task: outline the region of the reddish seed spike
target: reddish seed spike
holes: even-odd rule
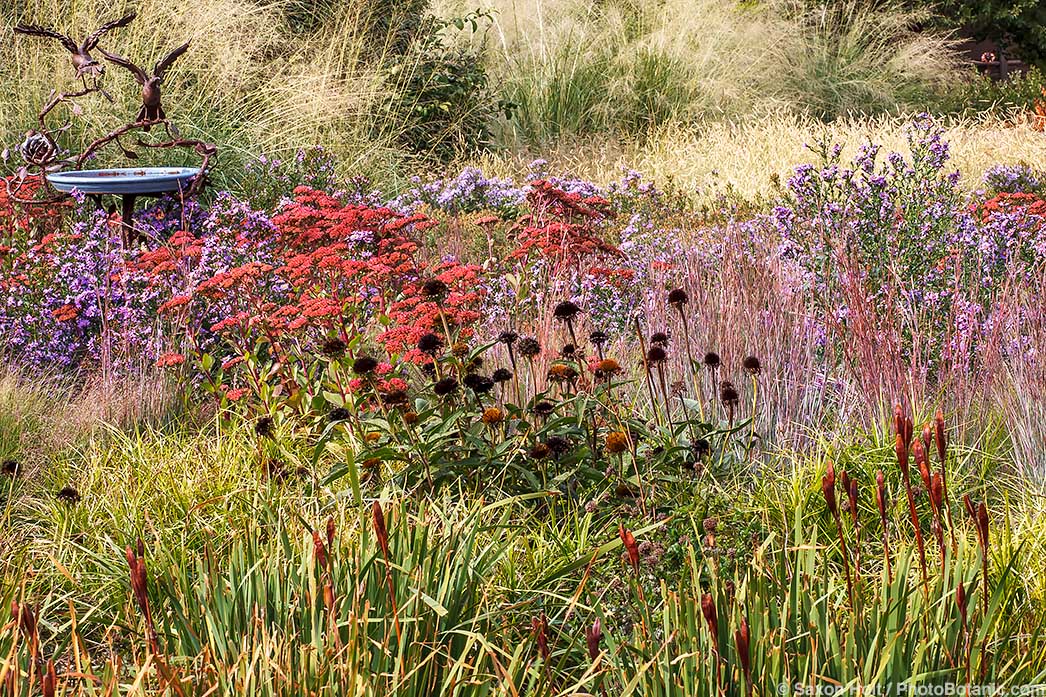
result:
[[[876,474],[876,495],[877,503],[881,516],[885,519],[886,509],[886,503],[885,480],[884,473],[879,469]]]
[[[327,565],[327,557],[325,547],[318,531],[314,530],[312,534],[314,547],[314,553],[318,567],[322,569],[325,569]]]
[[[836,478],[833,463],[829,461],[827,464],[827,471],[822,480],[822,492],[829,510],[835,518],[838,514],[837,504],[835,494],[835,482]]]
[[[374,501],[372,508],[374,526],[377,539],[384,556],[388,559],[389,555],[389,550],[388,535],[383,510],[379,501]]]
[[[930,489],[930,473],[926,449],[920,441],[915,441],[912,446],[912,454],[915,460],[925,489]]]
[[[909,465],[908,450],[902,434],[897,434],[895,442],[895,451],[898,461],[899,466],[905,478],[907,479],[909,475]]]
[[[601,622],[598,616],[594,621],[591,627],[586,629],[586,641],[590,659],[594,661],[600,655],[600,645],[602,637]]]
[[[144,543],[142,539],[138,537],[137,542],[137,554],[139,558],[144,558],[144,554],[145,550],[144,547]]]
[[[894,407],[894,431],[896,435],[904,437],[904,420],[902,404],[898,403]]]
[[[751,682],[750,640],[749,627],[746,618],[742,617],[739,629],[735,633],[735,643],[742,668],[747,681]]]
[[[850,502],[851,514],[856,525],[859,517],[858,506],[858,483],[856,479],[850,479],[849,483],[848,492]]]
[[[923,424],[922,433],[922,442],[927,454],[930,452],[933,438],[933,433],[930,423]]]
[[[839,483],[841,487],[842,491],[848,495],[850,484],[850,478],[846,470],[842,469],[839,473],[838,478]]]
[[[937,512],[941,511],[943,503],[943,481],[940,472],[934,472],[932,478],[931,484],[929,489],[931,502]]]
[[[56,688],[57,677],[53,660],[48,660],[47,664],[46,671],[42,677],[41,692],[43,697],[54,697]]]
[[[976,511],[971,498],[968,494],[964,494],[963,499],[964,506],[967,512],[971,519],[973,519],[975,523],[977,518]]]
[[[335,532],[335,523],[333,517],[329,517],[327,521],[326,529],[327,545],[329,549],[333,549],[333,543]]]
[[[978,506],[977,513],[977,525],[982,535],[984,548],[987,549],[989,538],[989,522],[988,515],[985,503],[981,502]]]
[[[912,420],[910,416],[905,416],[905,422],[904,426],[905,436],[905,440],[906,446],[910,448],[912,443],[913,437],[914,425]]]
[[[639,568],[639,553],[637,544],[633,534],[622,524],[619,524],[619,536],[623,543],[626,549],[629,562],[635,572],[638,574]]]
[[[705,619],[717,653],[719,652],[718,641],[718,624],[717,611],[712,594],[707,593],[702,595],[701,604],[702,612]]]

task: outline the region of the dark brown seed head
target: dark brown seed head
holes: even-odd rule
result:
[[[364,375],[372,372],[378,367],[378,362],[375,358],[368,356],[360,356],[353,361],[352,370],[356,375]]]
[[[669,292],[668,297],[668,302],[671,307],[682,308],[688,301],[688,294],[681,288],[676,288]]]
[[[709,352],[704,355],[703,361],[704,365],[711,370],[714,370],[720,367],[721,363],[720,356],[714,352]]]
[[[606,344],[609,338],[606,332],[599,330],[595,330],[589,335],[589,339],[595,347],[600,347]]]
[[[733,383],[728,381],[723,381],[720,386],[720,398],[723,404],[729,407],[737,405],[739,401],[739,394]]]
[[[322,355],[328,358],[334,359],[341,358],[347,349],[347,343],[338,337],[332,337],[325,340],[321,346],[320,351]]]
[[[576,304],[570,301],[565,301],[556,305],[553,312],[555,318],[562,321],[571,321],[581,312],[581,308]]]
[[[454,393],[458,388],[458,381],[452,377],[446,377],[436,382],[433,387],[433,391],[437,396],[444,397]]]
[[[743,359],[742,364],[744,371],[750,375],[756,375],[760,374],[762,369],[760,359],[753,355],[750,355]]]
[[[275,433],[275,424],[274,419],[270,416],[262,416],[255,421],[254,428],[255,434],[261,438],[272,438]]]
[[[509,330],[501,332],[497,341],[510,347],[518,340],[519,336],[515,331]]]
[[[81,500],[81,496],[77,490],[77,489],[71,486],[65,486],[57,494],[57,498],[67,504],[70,505],[77,503]]]
[[[511,370],[504,368],[498,368],[492,373],[491,378],[494,382],[499,384],[512,380],[513,374]]]
[[[416,348],[423,353],[434,357],[440,353],[444,347],[445,343],[441,337],[432,333],[425,333],[419,337]]]
[[[646,358],[649,365],[657,365],[664,362],[667,358],[667,354],[663,347],[658,345],[654,345],[648,350]]]
[[[429,299],[440,300],[444,298],[449,293],[449,288],[446,283],[441,280],[434,278],[425,282],[422,287],[422,294]]]
[[[520,339],[518,345],[518,350],[521,355],[529,359],[536,357],[541,351],[541,345],[534,337],[525,337]]]
[[[13,477],[17,476],[21,470],[21,466],[19,462],[13,459],[4,460],[0,467],[0,471],[5,475]]]
[[[650,343],[655,346],[659,346],[663,348],[667,348],[670,342],[670,338],[667,332],[656,332],[650,336]]]

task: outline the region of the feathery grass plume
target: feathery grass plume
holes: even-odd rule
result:
[[[822,476],[822,493],[829,511],[835,523],[841,547],[841,552],[847,584],[849,602],[852,610],[856,611],[853,583],[850,571],[847,548],[836,496],[836,477],[834,465],[831,461],[827,461],[826,475]]]
[[[887,572],[888,583],[892,585],[893,581],[889,540],[889,533],[886,508],[888,504],[887,494],[885,486],[885,476],[882,470],[876,471],[876,501],[881,523],[885,564]]]

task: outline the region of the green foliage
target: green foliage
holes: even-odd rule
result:
[[[492,145],[492,126],[498,115],[506,110],[489,81],[485,57],[480,50],[452,45],[449,35],[451,31],[477,33],[490,18],[487,13],[474,12],[454,19],[427,17],[424,22],[422,35],[414,39],[410,61],[394,66],[393,71],[399,78],[397,97],[388,107],[399,117],[397,139],[405,149],[443,159],[450,159],[463,152],[476,152]]]
[[[1007,50],[1011,43],[1023,59],[1042,68],[1046,66],[1046,6],[1039,0],[979,0],[975,3],[964,0],[944,0],[931,4],[942,19],[953,26],[974,31],[979,38],[990,37],[1002,43]]]

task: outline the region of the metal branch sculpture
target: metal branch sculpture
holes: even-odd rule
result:
[[[102,37],[111,30],[128,26],[136,17],[137,13],[133,12],[116,20],[104,24],[89,35],[79,44],[67,35],[38,25],[18,25],[13,28],[15,33],[58,40],[71,55],[71,62],[77,78],[82,81],[84,89],[79,92],[54,94],[39,115],[40,124],[44,124],[44,117],[59,103],[97,91],[101,92],[109,101],[113,101],[112,97],[101,87],[99,80],[105,73],[105,65],[94,58],[91,52],[97,48]]]
[[[161,86],[165,72],[172,64],[188,50],[190,44],[187,42],[172,51],[156,63],[150,76],[141,68],[127,59],[107,52],[103,49],[99,49],[100,53],[109,61],[128,70],[142,87],[142,105],[138,113],[137,122],[143,124],[144,130],[148,131],[151,125],[165,120],[166,116],[161,101],[162,97]]]
[[[72,56],[72,64],[85,89],[75,93],[52,94],[51,99],[39,115],[40,131],[29,131],[18,150],[25,164],[17,169],[15,176],[3,179],[12,200],[29,205],[56,202],[86,181],[92,184],[91,196],[101,205],[101,195],[115,195],[123,198],[123,225],[125,242],[133,243],[138,236],[132,221],[135,199],[141,196],[159,196],[175,191],[188,196],[194,195],[205,185],[206,175],[217,150],[215,145],[198,140],[183,138],[167,116],[163,106],[161,85],[168,70],[189,48],[188,42],[178,47],[157,61],[150,73],[123,57],[107,51],[99,46],[100,39],[108,32],[128,25],[137,15],[133,13],[101,26],[79,44],[62,33],[35,25],[20,25],[14,29],[20,34],[49,38],[59,41]],[[112,97],[102,89],[100,80],[105,73],[105,65],[94,58],[93,51],[100,53],[106,60],[127,70],[141,87],[141,105],[134,120],[92,141],[81,153],[64,158],[56,137],[71,126],[71,121],[53,132],[45,126],[45,117],[58,103],[94,92],[100,92],[112,103]],[[156,150],[179,148],[190,149],[202,159],[198,168],[183,168],[185,176],[171,180],[169,172],[157,171],[152,173],[145,169],[84,170],[84,165],[104,147],[115,142],[126,159],[135,160],[138,156],[134,147]],[[46,186],[47,199],[40,198],[37,188],[28,184],[35,178]],[[146,140],[140,134],[160,126],[162,135]],[[98,181],[122,180],[123,184],[115,187],[98,186]],[[81,113],[74,103],[71,115],[76,116]],[[31,191],[30,195],[22,195],[23,190]]]

